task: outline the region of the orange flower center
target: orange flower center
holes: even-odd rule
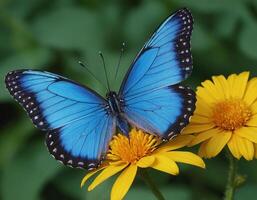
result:
[[[251,115],[251,111],[243,101],[239,99],[229,99],[231,100],[226,100],[215,104],[213,111],[213,117],[215,125],[225,130],[229,130],[232,131],[245,125],[248,120],[250,119]]]
[[[156,136],[148,134],[145,133],[140,130],[132,129],[129,134],[129,138],[121,134],[115,135],[110,143],[110,147],[109,151],[107,155],[107,159],[111,161],[120,161],[128,163],[135,163],[143,157],[148,155],[152,153],[157,147],[160,143],[160,139],[159,141]]]

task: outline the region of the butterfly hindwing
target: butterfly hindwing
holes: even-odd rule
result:
[[[150,133],[154,133],[159,135],[164,139],[169,139],[180,133],[181,129],[184,128],[193,112],[195,108],[195,96],[193,91],[189,87],[185,87],[180,85],[171,86],[152,91],[142,96],[138,96],[125,101],[124,110],[125,115],[128,121],[135,126],[144,130]]]
[[[165,139],[169,139],[180,131],[189,121],[189,117],[194,109],[195,97],[194,92],[188,88],[178,85],[178,83],[186,79],[191,74],[192,68],[192,57],[190,47],[190,40],[193,27],[193,19],[191,13],[186,9],[181,9],[169,17],[157,30],[144,46],[134,61],[126,75],[119,92],[120,97],[124,100],[124,114],[128,121],[129,121],[137,127],[141,128],[149,132],[155,133]]]
[[[115,121],[108,113],[106,109],[107,102],[101,97],[94,92],[80,85],[65,78],[48,72],[44,72],[28,70],[19,70],[8,73],[5,80],[7,88],[12,96],[22,105],[35,125],[40,129],[48,132],[46,143],[51,154],[57,159],[68,165],[75,167],[91,168],[99,163],[102,155],[107,151],[109,141],[114,131]]]

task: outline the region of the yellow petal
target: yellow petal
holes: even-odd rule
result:
[[[146,168],[151,166],[155,161],[155,157],[153,156],[145,156],[147,157],[143,157],[137,162],[137,166],[142,168]]]
[[[247,85],[245,93],[244,98],[243,98],[245,103],[248,105],[251,105],[257,98],[257,78],[254,78],[250,80]]]
[[[246,125],[249,126],[256,126],[257,128],[257,114],[256,114],[254,115],[253,115],[249,121],[247,121]]]
[[[200,115],[201,116],[210,117],[212,113],[212,107],[209,105],[203,100],[199,97],[197,96],[196,108],[194,112],[194,114]]]
[[[224,147],[227,143],[231,137],[232,132],[224,131],[218,134],[217,134],[209,140],[208,141],[206,145],[206,153],[208,157],[215,157]]]
[[[216,135],[217,134],[219,134],[223,131],[218,129],[218,128],[215,128],[208,130],[200,133],[196,135],[192,141],[191,142],[189,146],[193,146],[202,142],[209,139],[210,138]]]
[[[242,127],[242,128],[235,130],[234,133],[238,136],[243,137],[241,138],[245,138],[255,143],[257,143],[257,127]]]
[[[201,99],[208,105],[212,105],[211,104],[215,103],[216,99],[215,97],[214,99],[210,92],[203,87],[197,87],[196,96],[197,94],[197,101],[199,97]],[[203,85],[205,82],[202,83],[202,84]]]
[[[256,115],[257,113],[257,101],[253,102],[255,103],[252,103],[251,107],[251,111],[253,115]]]
[[[220,100],[224,99],[224,95],[223,95],[221,90],[217,90],[217,87],[209,80],[205,80],[207,81],[202,82],[202,86],[204,87],[205,91],[208,95],[210,97],[215,100]]]
[[[127,165],[128,164],[123,164],[125,165],[121,165],[115,166],[117,165],[111,165],[104,169],[94,180],[90,185],[88,188],[88,192],[89,191],[93,190],[96,186],[100,184],[110,177],[124,169]]]
[[[252,160],[254,155],[254,148],[253,143],[248,140],[241,137],[237,137],[236,139],[238,148],[242,156],[247,160]]]
[[[209,117],[197,115],[198,114],[194,114],[190,120],[190,123],[195,123],[202,124],[211,123],[212,121]]]
[[[241,154],[238,148],[236,138],[237,140],[238,135],[237,137],[236,134],[232,134],[231,138],[227,144],[230,151],[235,158],[239,159],[241,158]]]
[[[216,86],[218,91],[221,91],[219,95],[223,95],[221,94],[225,95],[223,97],[224,99],[228,99],[229,97],[229,91],[228,87],[229,89],[228,83],[224,76],[220,75],[218,76],[213,76],[212,79],[215,85]]]
[[[208,142],[208,141],[209,140],[205,141],[202,143],[201,143],[198,153],[199,156],[205,158],[211,158],[207,155],[206,150],[206,146]]]
[[[160,171],[162,171],[168,173],[172,175],[177,175],[179,173],[179,169],[176,163],[175,162],[164,155],[162,154],[157,154],[159,155],[155,155],[155,161],[151,167]]]
[[[194,165],[203,168],[205,168],[205,164],[203,160],[198,156],[193,153],[189,152],[181,151],[174,151],[170,152],[166,152],[165,155],[176,162],[179,162]]]
[[[171,140],[158,148],[158,149],[154,151],[153,155],[160,152],[165,152],[180,148],[181,148],[187,145],[191,142],[194,137],[195,136],[189,135],[180,135],[176,137]]]
[[[255,157],[257,160],[257,144],[254,144],[255,153]]]
[[[235,84],[234,83],[237,75],[235,74],[231,74],[228,78],[227,80],[229,88],[230,96],[230,97],[234,97],[235,95],[235,89],[237,88],[234,89]]]
[[[137,172],[137,166],[135,165],[131,165],[125,169],[119,176],[115,182],[112,188],[111,193],[111,200],[121,200],[125,196],[132,184]]]
[[[83,187],[87,180],[92,176],[101,170],[102,170],[108,166],[106,165],[104,166],[99,168],[95,170],[88,172],[84,177],[81,182],[81,187]]]
[[[213,123],[209,123],[211,124],[190,124],[184,128],[186,129],[183,130],[183,134],[196,133],[204,131],[211,129],[215,126]]]
[[[243,72],[241,73],[235,77],[233,91],[231,91],[234,98],[235,97],[240,99],[244,96],[248,80],[249,76],[249,72]]]

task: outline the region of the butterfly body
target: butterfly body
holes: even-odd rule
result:
[[[128,135],[129,131],[129,125],[127,121],[125,120],[123,116],[123,112],[124,100],[118,97],[117,93],[113,91],[111,91],[106,94],[107,98],[106,98],[108,102],[108,107],[107,107],[111,115],[116,118],[116,120],[117,126],[121,132],[127,135]]]
[[[166,140],[173,139],[189,122],[190,117],[195,109],[195,94],[191,89],[180,84],[184,80],[192,73],[192,56],[190,46],[190,39],[193,27],[193,19],[190,11],[184,8],[177,11],[166,19],[145,44],[131,65],[118,92],[108,92],[106,98],[104,98],[91,89],[83,85],[56,74],[44,71],[21,69],[9,72],[4,79],[9,92],[20,104],[25,110],[35,126],[46,133],[46,145],[51,155],[58,160],[66,165],[78,168],[93,169],[100,164],[107,152],[109,143],[118,128],[122,134],[128,135],[130,127],[135,127]]]

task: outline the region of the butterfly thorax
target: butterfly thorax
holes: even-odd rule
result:
[[[116,116],[120,114],[122,111],[121,106],[121,102],[122,102],[118,97],[117,93],[112,91],[110,91],[107,95],[106,94],[108,103],[109,107],[109,111],[110,110],[112,115]]]
[[[124,119],[123,114],[123,109],[122,111],[123,104],[123,100],[119,98],[116,92],[111,91],[106,95],[107,97],[109,112],[115,117],[116,117],[117,122],[117,126],[120,130],[123,133],[127,135],[128,135],[129,129],[129,125],[127,121],[127,120]]]

